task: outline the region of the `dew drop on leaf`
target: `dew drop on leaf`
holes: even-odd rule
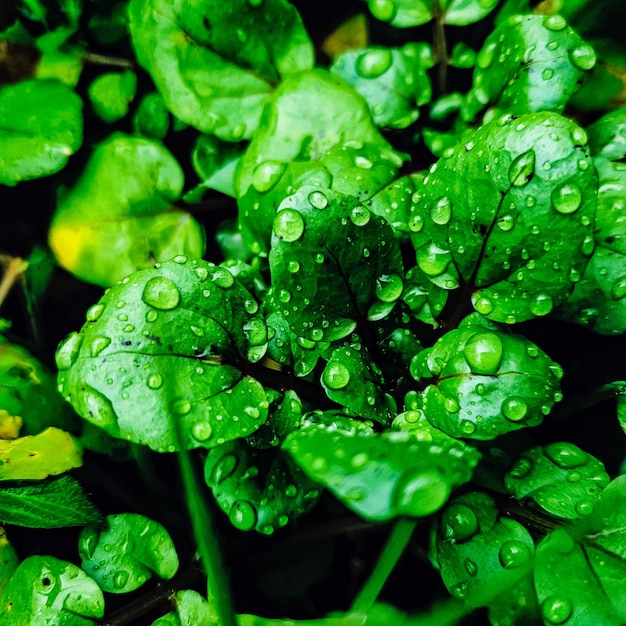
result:
[[[210,423],[206,421],[196,422],[192,427],[192,435],[197,441],[204,442],[211,438],[213,431]]]
[[[444,196],[437,201],[432,207],[430,213],[430,217],[435,224],[442,225],[448,224],[451,218],[451,203],[448,197]]]
[[[347,386],[350,381],[350,373],[347,367],[341,363],[335,362],[329,362],[325,368],[322,375],[322,381],[329,389],[334,390],[342,389]]]
[[[369,223],[371,216],[370,211],[366,208],[362,206],[358,206],[351,210],[350,219],[353,224],[357,226],[364,226]]]
[[[376,282],[376,297],[383,302],[389,303],[394,302],[401,296],[403,288],[403,282],[401,277],[392,273],[391,275],[383,275],[378,278]]]
[[[622,276],[614,282],[611,288],[611,297],[615,300],[620,300],[626,296],[626,276]]]
[[[535,165],[535,151],[531,149],[514,159],[509,168],[508,176],[510,184],[516,187],[521,187],[526,185],[531,179],[534,173]]]
[[[453,504],[446,509],[443,514],[440,523],[439,532],[444,540],[454,543],[461,543],[467,541],[479,532],[479,524],[477,516],[471,508],[463,504]]]
[[[376,78],[388,70],[392,63],[392,54],[390,50],[386,49],[373,49],[361,55],[356,62],[356,71],[361,77],[371,79]]]
[[[177,308],[181,300],[181,295],[173,281],[168,278],[161,276],[155,276],[148,280],[144,288],[142,295],[142,300],[148,305],[160,310],[171,310]]]
[[[566,20],[561,16],[557,14],[547,16],[543,21],[543,26],[549,30],[554,31],[560,31],[566,28],[567,24]]]
[[[157,373],[150,375],[147,380],[147,386],[151,389],[158,389],[162,386],[163,382],[162,376]]]
[[[465,435],[469,435],[473,434],[476,430],[476,424],[473,422],[469,420],[462,420],[460,426],[461,426],[461,430]]]
[[[216,267],[214,273],[212,277],[212,282],[216,285],[222,289],[229,289],[234,285],[235,279],[232,273],[228,269],[221,267]]]
[[[423,244],[416,252],[416,257],[419,268],[429,277],[437,277],[444,273],[451,259],[451,255],[449,251],[438,247],[434,242]]]
[[[110,345],[111,341],[110,337],[102,336],[96,336],[91,340],[90,347],[90,352],[92,357],[98,356],[104,349]]]
[[[476,333],[467,342],[463,350],[465,358],[473,373],[482,374],[496,374],[501,361],[503,352],[502,340],[495,333]]]
[[[477,312],[483,315],[487,315],[493,311],[495,305],[491,299],[486,296],[479,296],[473,300],[473,306]]]
[[[556,211],[562,214],[570,214],[576,212],[581,205],[582,199],[582,193],[580,188],[576,183],[570,182],[566,182],[556,187],[551,194],[551,199],[552,205]]]
[[[179,398],[180,399],[173,400],[170,404],[170,408],[172,412],[177,415],[185,415],[190,412],[191,408],[191,404],[188,400]]]
[[[232,525],[241,530],[251,530],[257,524],[257,513],[255,507],[249,502],[245,500],[236,500],[233,504],[229,512],[229,517]]]
[[[89,321],[94,322],[99,319],[101,315],[105,308],[105,305],[99,303],[90,307],[87,311],[86,316],[86,320]]]
[[[478,568],[475,562],[468,557],[464,560],[464,566],[467,573],[471,576],[475,576],[478,570]]]
[[[574,508],[577,513],[582,516],[588,516],[593,512],[594,506],[593,502],[586,500],[582,500],[575,504]]]
[[[590,70],[595,66],[596,60],[596,54],[592,47],[587,44],[584,44],[569,51],[569,58],[573,65],[582,70]]]
[[[152,310],[147,311],[146,314],[145,318],[147,322],[152,322],[156,321],[158,317],[158,313],[154,310],[150,309]]]
[[[502,566],[506,569],[513,569],[521,566],[527,563],[531,556],[530,548],[523,542],[514,540],[510,540],[502,544],[498,554],[499,560]]]
[[[129,575],[128,571],[120,570],[114,574],[113,579],[113,586],[117,589],[122,589],[128,581]]]
[[[415,516],[427,516],[437,511],[447,501],[450,491],[450,486],[437,471],[430,470],[416,470],[407,472],[401,476],[394,490],[393,498],[395,506],[400,514]]]
[[[81,334],[75,332],[69,335],[60,345],[56,354],[56,363],[59,370],[64,370],[68,369],[76,362],[83,340],[83,338]]]
[[[221,458],[214,467],[211,475],[209,478],[210,484],[217,485],[233,474],[239,462],[238,458],[235,454],[229,453],[222,456]],[[218,453],[217,451],[212,454]]]
[[[529,309],[535,316],[539,317],[547,315],[552,311],[553,307],[553,301],[550,295],[542,294],[538,294],[533,298],[529,304]]]
[[[541,614],[545,621],[551,624],[558,625],[565,623],[573,613],[573,606],[571,601],[565,597],[553,595],[545,599],[541,604]]]
[[[533,464],[531,460],[527,458],[523,457],[517,460],[509,471],[509,475],[514,478],[522,478],[527,475],[532,470]]]
[[[528,410],[528,406],[526,402],[523,398],[516,396],[507,397],[502,403],[501,408],[502,413],[506,419],[514,422],[521,421],[526,415]]]
[[[573,444],[565,442],[550,443],[544,447],[544,453],[550,460],[558,466],[564,469],[573,469],[581,466],[587,463],[588,459],[588,454]]]

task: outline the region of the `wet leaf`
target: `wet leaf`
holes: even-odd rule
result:
[[[447,332],[432,346],[417,354],[411,362],[411,373],[424,389],[421,394],[422,409],[433,424],[453,437],[477,439],[492,439],[501,434],[522,428],[538,425],[562,396],[559,383],[563,371],[542,350],[522,336],[506,333],[473,313],[461,323],[458,329]]]
[[[364,428],[351,431],[344,426],[322,421],[291,433],[282,446],[309,476],[326,487],[346,506],[365,519],[376,521],[384,521],[400,516],[422,517],[436,512],[448,499],[452,490],[470,479],[472,469],[478,461],[479,455],[474,449],[459,441],[444,436],[437,442],[420,439],[408,430],[388,431],[378,434]]]
[[[180,590],[171,598],[175,607],[175,611],[169,613],[159,618],[153,622],[152,626],[210,626],[217,623],[211,607],[205,598],[197,592],[192,590]]]
[[[236,441],[228,442],[210,451],[205,462],[204,473],[207,484],[212,490],[218,504],[235,528],[246,531],[253,529],[263,534],[270,535],[313,507],[320,493],[319,485],[313,481],[283,453],[275,449],[255,449],[241,439]]]
[[[499,515],[496,505],[488,495],[480,492],[470,492],[453,499],[444,509],[433,531],[433,545],[431,557],[435,560],[444,583],[454,597],[465,601],[468,605],[476,607],[487,604],[498,595],[508,593],[512,587],[523,579],[533,566],[534,545],[531,535],[520,523]]]
[[[69,475],[64,475],[59,477],[40,482],[14,487],[0,487],[0,522],[32,528],[62,528],[70,526],[82,526],[89,523],[101,523],[101,515],[87,497],[79,483]]]
[[[0,440],[0,481],[13,480],[40,480],[52,475],[56,475],[81,466],[82,462],[82,449],[78,442],[68,433],[57,428],[51,427],[34,436],[26,436],[11,440]]]
[[[137,589],[155,574],[160,578],[169,579],[173,577],[178,569],[179,562],[175,547],[169,534],[161,524],[142,515],[134,513],[122,513],[107,516],[105,529],[98,526],[86,526],[81,533],[78,542],[78,550],[82,561],[81,568],[96,581],[102,590],[112,593],[125,593]]]
[[[204,251],[204,230],[188,213],[172,208],[180,196],[184,182],[182,170],[174,158],[160,143],[144,138],[115,133],[96,147],[76,184],[65,194],[60,195],[49,233],[49,242],[60,265],[83,280],[107,287],[134,271],[151,266],[157,261],[170,259],[178,253],[200,258]]]
[[[595,66],[596,54],[592,47],[577,35],[561,15],[516,15],[501,23],[487,38],[478,55],[472,88],[467,96],[468,100],[466,115],[470,119],[488,103],[493,103],[501,110],[517,115],[537,111],[549,111],[562,112],[571,96],[578,90],[582,77]]]
[[[87,321],[80,333],[71,334],[57,351],[60,390],[81,416],[114,436],[143,444],[162,452],[180,449],[178,429],[185,447],[211,447],[254,432],[267,418],[268,403],[263,385],[245,371],[250,364],[261,359],[266,351],[267,331],[264,319],[259,315],[257,302],[228,270],[203,261],[177,257],[172,261],[134,274],[106,292],[102,299],[87,312]]]
[[[499,0],[440,0],[440,5],[444,15],[443,18],[445,23],[457,26],[463,26],[477,22],[486,17],[498,4]]]
[[[366,320],[380,320],[389,314],[402,294],[402,262],[398,245],[391,228],[384,219],[373,214],[353,197],[342,195],[327,189],[305,186],[282,202],[273,222],[272,246],[269,259],[274,291],[277,299],[282,305],[282,313],[296,335],[315,341],[331,341],[345,337]],[[314,301],[315,307],[307,307]]]
[[[6,587],[19,564],[19,559],[15,549],[8,538],[4,528],[0,528],[0,601],[5,591]]]
[[[397,28],[408,28],[427,23],[433,18],[433,8],[434,0],[367,0],[370,11],[375,18],[384,22],[388,22],[393,26]]]
[[[422,66],[418,51],[415,46],[409,44],[402,48],[389,48],[375,47],[346,51],[335,60],[331,68],[332,72],[340,76],[358,92],[367,102],[375,122],[379,127],[405,128],[417,120],[419,114],[418,107],[427,103],[431,97],[431,89],[430,82]]]
[[[589,516],[593,511],[595,502],[601,490],[608,485],[610,479],[602,463],[573,444],[565,442],[560,442],[533,448],[524,452],[513,464],[504,478],[507,493],[520,500],[529,501],[554,517],[568,519],[575,519]]]
[[[262,3],[234,0],[227,3],[211,0],[196,0],[175,6],[166,0],[132,0],[129,6],[130,32],[139,63],[149,72],[170,111],[178,118],[203,132],[214,134],[223,140],[236,141],[249,137],[257,130],[262,110],[275,84],[288,75],[311,68],[314,62],[313,49],[296,9],[285,0],[266,0]]]
[[[559,115],[545,112],[516,117],[506,116],[483,126],[466,141],[445,152],[443,158],[433,166],[418,192],[411,238],[416,251],[417,265],[435,285],[448,290],[456,289],[461,283],[475,285],[471,300],[477,311],[495,321],[513,323],[547,315],[570,293],[593,251],[593,226],[597,187],[597,176],[586,147],[586,134],[581,128]]]
[[[64,168],[69,158],[82,144],[82,103],[76,93],[57,80],[37,80],[27,80],[0,88],[0,184],[12,186],[23,180],[29,180],[51,175]]]

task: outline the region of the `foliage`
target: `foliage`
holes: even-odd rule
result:
[[[117,0],[12,0],[0,12],[0,308],[0,523],[0,620],[3,624],[219,626],[411,626],[452,624],[618,626],[626,622],[625,370],[626,288],[625,265],[626,49],[612,22],[623,23],[624,8],[611,1],[604,16],[587,0],[568,3],[519,0],[343,0],[333,3],[278,0]]]

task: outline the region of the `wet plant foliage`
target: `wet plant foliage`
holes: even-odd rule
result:
[[[0,17],[0,464],[0,624],[8,626],[237,626],[529,625],[622,626],[626,621],[626,401],[626,45],[613,26],[626,18],[621,2],[610,0],[601,15],[593,2],[509,0],[342,0],[334,3],[278,0],[10,0]]]

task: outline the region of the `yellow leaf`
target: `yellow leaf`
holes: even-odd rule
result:
[[[330,35],[325,40],[322,45],[322,50],[326,54],[333,60],[347,50],[367,47],[368,42],[368,35],[367,20],[364,14],[358,14],[342,24]]]
[[[19,431],[22,425],[22,417],[12,415],[7,411],[0,408],[0,439],[7,440],[16,439],[19,435]]]

